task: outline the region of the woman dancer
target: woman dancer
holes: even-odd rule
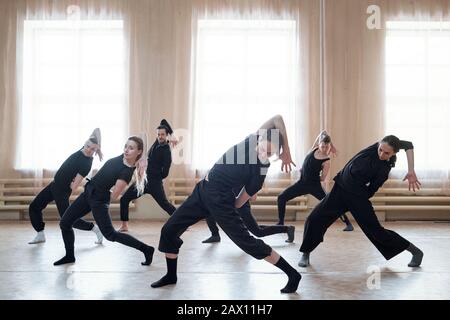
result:
[[[330,154],[336,154],[336,150],[331,141],[331,138],[326,131],[322,131],[316,139],[310,152],[306,157],[303,163],[300,180],[282,192],[278,197],[278,205],[279,225],[284,225],[284,220],[286,207],[286,203],[290,200],[301,195],[312,194],[317,200],[322,200],[326,195],[321,183],[325,183],[330,169]],[[353,227],[347,216],[344,213],[340,218],[346,225],[344,231],[353,231]]]
[[[334,178],[335,183],[331,191],[314,209],[307,219],[304,229],[304,237],[300,250],[303,254],[298,266],[305,267],[309,265],[310,254],[322,241],[327,228],[340,216],[346,211],[350,211],[364,233],[385,258],[387,261],[405,250],[413,254],[408,266],[413,267],[420,266],[423,256],[423,252],[408,241],[393,231],[383,228],[376,217],[373,206],[369,200],[385,182],[388,178],[389,173],[396,161],[396,154],[401,148],[406,151],[408,166],[408,172],[404,179],[408,181],[410,190],[420,189],[420,184],[414,170],[414,159],[413,146],[411,142],[399,140],[396,136],[385,136],[381,141],[374,144],[356,154]]]
[[[85,187],[85,191],[74,201],[64,214],[61,220],[60,225],[65,246],[66,251],[66,255],[62,258],[53,264],[58,265],[75,262],[74,247],[75,235],[74,237],[73,226],[76,221],[91,211],[95,220],[99,227],[102,234],[110,241],[115,241],[138,250],[144,253],[145,259],[142,265],[150,265],[153,257],[154,248],[143,243],[128,234],[117,232],[112,225],[111,218],[108,211],[111,200],[116,200],[125,189],[133,177],[136,181],[136,186],[139,193],[143,193],[146,177],[145,170],[135,166],[142,155],[144,148],[144,144],[142,139],[133,135],[127,140],[123,154],[107,161],[94,177],[91,179]],[[109,190],[114,186],[112,192]]]
[[[59,215],[62,217],[64,213],[69,206],[69,200],[71,193],[77,189],[85,176],[90,172],[93,160],[93,155],[97,154],[101,162],[102,159],[101,147],[101,136],[100,129],[96,128],[85,143],[82,149],[74,153],[65,160],[54,176],[54,180],[39,193],[29,206],[29,214],[31,223],[37,234],[33,240],[28,243],[33,244],[42,243],[46,241],[44,230],[45,226],[42,212],[50,202],[55,201]],[[73,227],[80,230],[93,231],[97,236],[97,244],[102,243],[103,237],[98,227],[94,224],[79,218],[74,224]]]
[[[139,195],[134,184],[130,186],[120,200],[120,217],[122,224],[119,230],[121,232],[126,232],[130,229],[128,227],[129,215],[129,205],[130,201],[134,200],[145,194],[150,194],[164,211],[166,211],[170,216],[176,209],[168,200],[164,191],[163,180],[168,176],[172,160],[170,144],[176,145],[177,141],[174,137],[169,140],[169,136],[173,135],[173,130],[167,121],[164,118],[160,123],[156,130],[157,137],[155,141],[148,151],[147,160],[142,162],[146,158],[141,158],[142,165],[147,164],[147,182],[143,193]]]

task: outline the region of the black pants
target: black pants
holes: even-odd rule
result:
[[[287,226],[277,225],[258,225],[258,224],[251,212],[251,207],[249,202],[247,201],[242,207],[237,210],[243,221],[248,230],[254,235],[258,237],[263,237],[275,234],[283,233],[287,232],[288,228]],[[213,216],[210,216],[205,219],[213,236],[219,236],[219,230],[216,224],[215,220]]]
[[[320,183],[308,183],[300,180],[285,190],[279,195],[277,200],[279,220],[279,224],[284,224],[285,213],[286,209],[286,203],[291,200],[299,196],[310,194],[314,196],[317,200],[322,200],[326,195]],[[350,224],[348,217],[344,214],[339,218],[347,224]]]
[[[161,231],[159,250],[165,253],[169,253],[178,254],[180,248],[183,242],[180,237],[188,227],[209,216],[212,216],[221,228],[236,245],[248,254],[258,259],[263,259],[269,256],[272,251],[271,247],[266,244],[262,241],[251,236],[242,219],[234,206],[234,195],[231,189],[228,193],[221,190],[206,180],[201,180],[195,187],[192,193],[173,214],[164,225]]]
[[[29,207],[29,215],[31,223],[34,229],[38,232],[44,230],[45,226],[43,219],[43,211],[47,206],[50,202],[55,201],[59,215],[62,217],[64,213],[69,206],[70,191],[62,191],[56,186],[54,182],[52,182],[42,190],[31,203]],[[80,219],[74,222],[73,227],[77,229],[88,231],[93,229],[94,225],[93,223]]]
[[[372,205],[369,199],[354,195],[346,191],[336,184],[335,184],[332,190],[314,209],[305,222],[303,242],[299,251],[306,253],[312,252],[323,240],[324,235],[328,227],[341,215],[347,211],[350,211],[364,233],[385,258],[388,260],[405,250],[409,246],[409,242],[395,232],[382,227],[376,216]]]
[[[144,194],[149,194],[153,197],[160,207],[171,216],[176,209],[168,200],[165,193],[162,180],[154,180],[150,179],[146,185],[144,190]],[[139,198],[134,184],[128,188],[128,189],[120,199],[120,209],[121,221],[129,221],[129,202],[138,198]]]
[[[118,242],[127,246],[132,247],[140,251],[144,251],[146,247],[144,243],[127,234],[118,232],[114,229],[109,212],[109,193],[96,194],[95,187],[91,184],[87,183],[85,190],[69,207],[64,214],[60,222],[60,225],[65,246],[67,256],[74,256],[74,244],[75,238],[73,228],[75,221],[92,211],[93,216],[103,236],[109,241]]]

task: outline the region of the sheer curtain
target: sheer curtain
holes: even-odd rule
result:
[[[24,173],[14,169],[17,165],[16,150],[21,148],[17,131],[23,95],[23,65],[24,21],[66,21],[79,16],[81,21],[91,20],[123,20],[125,73],[128,112],[124,118],[124,122],[131,135],[146,131],[150,138],[161,118],[167,118],[176,130],[184,134],[180,148],[172,151],[175,160],[170,176],[189,177],[196,173],[192,165],[192,137],[194,132],[195,98],[196,79],[197,21],[203,20],[295,21],[296,52],[295,65],[292,76],[298,82],[290,90],[296,90],[293,115],[284,115],[286,120],[296,124],[287,126],[293,132],[291,143],[295,150],[294,161],[300,166],[306,148],[310,146],[320,128],[319,99],[319,2],[307,0],[242,0],[238,1],[208,0],[82,0],[75,1],[63,0],[42,1],[35,0],[0,1],[0,25],[2,29],[0,51],[0,98],[1,132],[4,138],[0,140],[0,163],[3,177],[17,177]],[[74,139],[69,149],[69,136],[54,146],[50,153],[56,156],[61,147],[72,150],[80,147],[90,132],[89,119],[82,119],[87,125],[78,129],[79,138]],[[113,140],[115,151],[108,152],[107,157],[115,155],[122,150],[123,141],[111,133],[103,132],[104,145]],[[255,120],[256,127],[249,123],[239,140],[259,127],[261,120]],[[281,112],[274,106],[262,119]],[[82,94],[78,110],[83,110],[85,100]],[[236,142],[231,137],[225,148]],[[75,4],[80,7],[79,12],[70,6]],[[104,130],[103,125],[94,120],[95,124]],[[88,77],[96,85],[103,84]],[[64,136],[63,132],[55,132],[56,136]],[[62,96],[69,101],[69,95]],[[119,98],[114,101],[114,107],[118,102]],[[86,82],[78,85],[86,87]],[[107,116],[113,116],[115,111]]]
[[[127,121],[125,68],[123,26],[123,20],[71,21],[57,20],[51,21],[25,20],[24,31],[22,107],[20,111],[19,134],[19,145],[16,165],[16,169],[57,169],[65,158],[81,146],[96,126],[100,127],[105,138],[102,147],[105,154],[111,156],[120,151],[114,145],[124,141]],[[53,152],[57,145],[58,152]]]
[[[385,63],[386,79],[386,94],[385,129],[386,133],[394,133],[403,139],[412,141],[415,146],[415,167],[419,178],[426,187],[436,188],[436,192],[449,193],[450,151],[446,142],[450,134],[450,17],[445,2],[431,1],[427,3],[416,3],[413,8],[405,6],[401,8],[391,5],[386,26],[386,59]],[[405,153],[401,152],[398,157],[397,167],[392,171],[391,178],[401,178],[407,170]]]
[[[99,127],[102,132],[102,147],[106,160],[121,153],[128,131],[128,46],[122,1],[80,1],[76,6],[70,1],[18,1],[17,6],[16,56],[17,60],[17,144],[14,168],[20,172],[27,172],[40,177],[44,170],[55,171],[69,155],[82,147],[85,141],[95,127]],[[101,165],[96,157],[93,168],[97,168]]]
[[[233,144],[238,142],[251,132],[255,131],[265,121],[277,113],[283,115],[291,145],[291,150],[295,155],[295,113],[298,87],[296,79],[297,74],[296,25],[295,20],[227,20],[205,19],[198,21],[195,81],[194,159],[193,166],[197,169],[207,169]]]
[[[194,1],[192,18],[191,117],[193,140],[193,158],[192,167],[201,173],[210,168],[223,152],[249,134],[256,131],[261,124],[274,115],[281,114],[284,118],[294,159],[298,163],[304,155],[305,141],[310,140],[308,121],[303,120],[308,116],[309,95],[305,93],[310,75],[303,64],[308,54],[302,46],[312,39],[305,33],[304,39],[302,30],[307,28],[309,20],[301,21],[302,17],[307,15],[307,9],[301,10],[306,3],[302,1],[241,1],[237,2],[221,1]],[[280,173],[277,163],[271,167],[269,174]]]

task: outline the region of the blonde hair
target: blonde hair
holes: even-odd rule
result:
[[[142,151],[142,153],[136,157],[136,167],[134,171],[132,181],[136,182],[135,183],[136,189],[138,193],[138,197],[144,193],[145,186],[147,182],[147,177],[145,167],[141,167],[139,164],[138,160],[142,157],[144,150],[144,144],[143,140],[139,137],[135,136],[132,136],[127,139],[130,141],[136,142],[138,150]]]

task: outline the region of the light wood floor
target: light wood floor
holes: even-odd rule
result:
[[[411,255],[406,251],[387,262],[365,237],[357,226],[354,232],[342,232],[343,225],[338,221],[328,231],[324,241],[311,256],[312,267],[302,268],[296,266],[300,256],[298,251],[303,231],[303,222],[296,222],[296,238],[293,244],[285,243],[285,235],[274,235],[263,239],[301,272],[303,278],[296,294],[284,295],[278,291],[285,285],[286,278],[282,272],[264,261],[258,261],[242,252],[222,232],[222,242],[218,244],[201,244],[202,240],[210,235],[203,221],[189,229],[183,236],[184,244],[181,250],[178,267],[178,283],[174,286],[157,289],[150,288],[150,283],[160,278],[166,271],[164,255],[156,251],[152,266],[146,267],[139,265],[144,256],[139,252],[116,243],[105,241],[103,245],[94,245],[95,235],[90,232],[76,231],[76,263],[68,266],[53,267],[52,263],[65,253],[57,221],[48,222],[46,228],[47,243],[37,245],[27,245],[36,234],[28,222],[4,222],[0,223],[0,299],[318,299],[450,299],[450,224],[427,222],[397,222],[382,223],[385,227],[396,231],[415,244],[425,252],[422,268],[414,269],[407,267]],[[130,225],[132,234],[147,243],[157,247],[162,222],[132,221]]]

